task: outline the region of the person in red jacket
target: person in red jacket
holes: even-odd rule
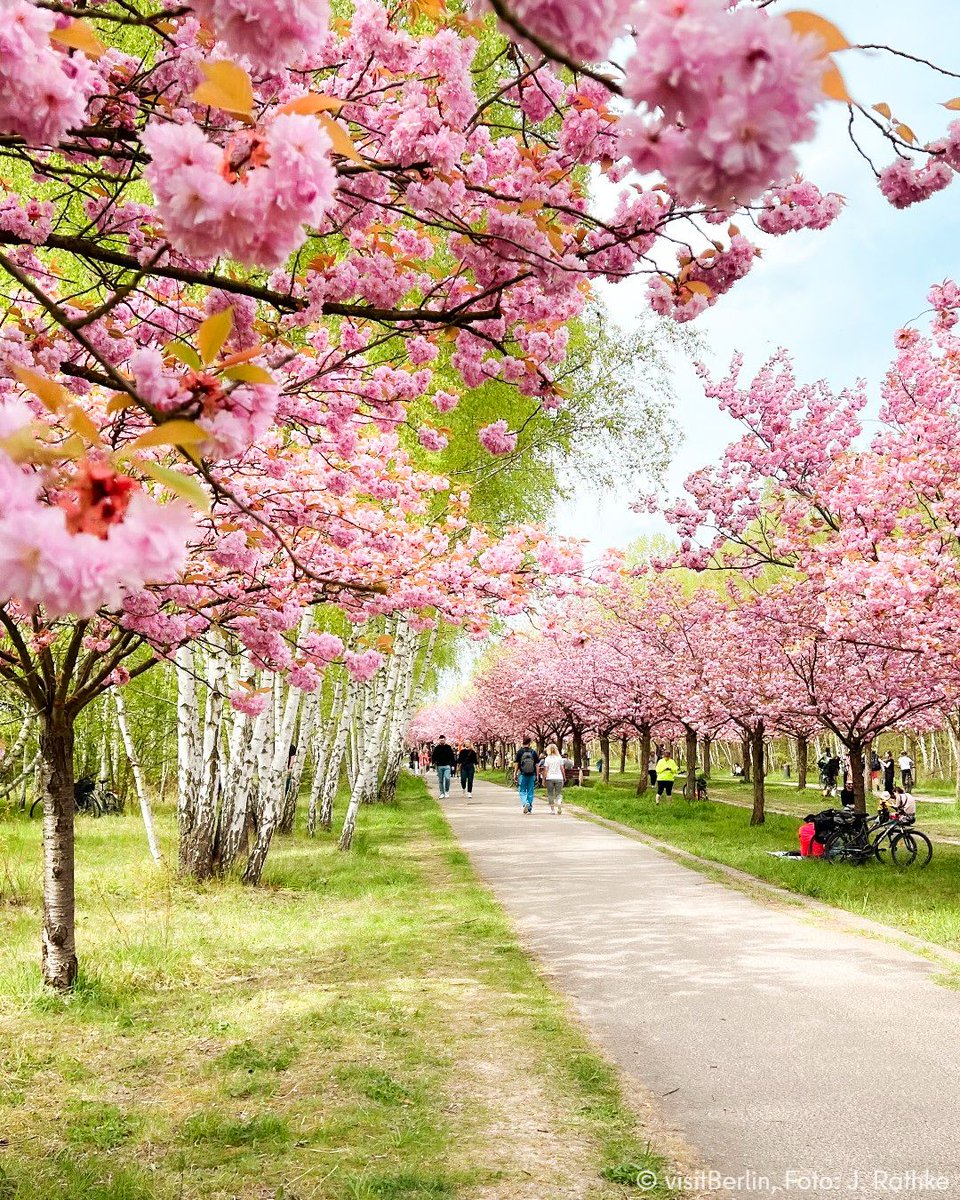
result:
[[[823,855],[824,847],[822,843],[816,840],[816,827],[813,820],[807,820],[799,827],[798,834],[800,845],[800,852],[802,857],[819,857]]]

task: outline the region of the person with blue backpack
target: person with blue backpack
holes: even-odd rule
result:
[[[539,762],[539,756],[532,744],[531,736],[524,736],[522,745],[515,757],[514,782],[519,785],[519,793],[523,815],[532,813],[536,778]]]

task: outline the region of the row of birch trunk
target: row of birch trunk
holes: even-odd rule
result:
[[[176,660],[176,711],[178,867],[181,874],[200,880],[238,872],[245,883],[258,884],[275,835],[292,832],[303,804],[305,827],[310,836],[339,827],[339,847],[350,849],[364,804],[393,801],[403,756],[405,730],[420,699],[430,665],[435,634],[416,631],[402,616],[386,623],[393,649],[383,669],[369,681],[354,680],[342,666],[330,667],[318,692],[307,693],[289,685],[282,676],[255,669],[248,658],[217,645],[179,650]],[[258,713],[234,710],[225,698],[240,686],[266,700]],[[349,792],[341,817],[334,809],[344,781]],[[311,631],[306,620],[298,632],[301,640]]]

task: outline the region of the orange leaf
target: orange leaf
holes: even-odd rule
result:
[[[284,114],[296,114],[309,115],[326,111],[339,113],[345,101],[319,93],[310,93],[290,101],[279,108],[278,112]]]
[[[234,62],[227,60],[200,63],[200,68],[205,77],[205,82],[199,85],[192,94],[192,98],[196,103],[221,109],[229,113],[247,118],[251,117],[254,100],[252,84],[248,73]]]
[[[704,281],[691,281],[684,284],[685,289],[690,292],[703,295],[709,299],[714,296],[713,290]]]
[[[813,36],[819,38],[823,45],[820,56],[825,57],[829,53],[850,48],[850,44],[838,28],[828,20],[816,13],[800,10],[795,10],[784,14],[791,26],[796,36]]]
[[[21,384],[43,402],[50,411],[58,414],[72,405],[72,397],[66,389],[53,381],[26,368],[14,366],[14,373]]]
[[[942,106],[949,110],[954,111],[960,110],[960,97],[956,97],[944,103]]]
[[[821,81],[821,86],[824,93],[828,98],[847,104],[852,103],[842,75],[831,59],[826,65]]]
[[[63,28],[53,30],[50,35],[50,40],[60,45],[70,48],[80,50],[90,58],[96,60],[106,54],[107,47],[97,36],[93,28],[87,21],[80,19],[71,20],[70,24]]]
[[[910,143],[916,143],[916,136],[910,127],[905,124],[898,124],[895,127],[897,133],[902,139]]]
[[[889,105],[883,102],[873,105],[873,109],[886,119],[889,120],[892,118],[892,113]]]
[[[331,140],[333,152],[366,166],[364,158],[360,155],[344,126],[327,114],[321,112],[317,116]]]

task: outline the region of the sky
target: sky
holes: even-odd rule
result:
[[[735,351],[742,351],[748,373],[782,346],[794,356],[800,381],[825,378],[838,389],[866,378],[874,395],[892,356],[895,331],[925,313],[929,286],[948,277],[960,279],[960,177],[946,191],[910,209],[897,211],[881,196],[871,169],[858,156],[847,136],[847,107],[828,103],[821,108],[817,137],[798,151],[801,172],[824,190],[840,192],[848,201],[844,212],[829,230],[764,239],[762,260],[694,325],[704,343],[703,359],[716,375],[724,370]],[[780,7],[809,7],[838,25],[850,43],[889,44],[960,74],[960,0],[914,0],[908,5],[892,0],[800,0]],[[866,107],[884,101],[923,143],[941,135],[955,114],[940,106],[960,93],[960,82],[886,54],[850,50],[836,56],[851,95]],[[692,365],[678,358],[673,364],[674,415],[683,436],[674,453],[664,496],[677,496],[688,473],[720,458],[724,447],[738,435],[737,426],[707,399]],[[625,547],[640,537],[669,532],[662,517],[631,512],[629,489],[619,496],[601,495],[584,483],[556,512],[554,525],[559,533],[588,542],[588,557],[608,546]],[[629,326],[647,311],[645,277],[607,288],[604,297],[619,323]],[[457,666],[443,675],[437,691],[448,696],[464,689],[482,648],[463,646]],[[893,149],[879,138],[864,140],[879,170],[893,160]]]
[[[704,339],[704,360],[715,374],[723,371],[735,350],[743,351],[747,369],[758,367],[771,353],[784,346],[794,355],[800,380],[824,378],[838,388],[866,378],[874,395],[891,356],[895,330],[922,316],[930,284],[960,276],[960,178],[944,192],[908,210],[894,210],[881,195],[870,168],[858,156],[847,136],[845,105],[823,105],[816,139],[800,149],[801,172],[824,189],[845,195],[847,209],[828,231],[796,234],[764,241],[763,256],[750,273],[694,325]],[[812,9],[836,23],[851,43],[887,44],[960,73],[960,3],[955,0],[914,0],[910,5],[883,0],[809,0]],[[882,101],[925,142],[939,136],[955,116],[940,106],[960,93],[960,82],[885,54],[850,50],[836,56],[851,95],[867,107]],[[736,436],[736,427],[708,400],[690,363],[674,362],[675,417],[684,437],[675,450],[666,492],[677,495],[687,473],[719,458],[724,446]],[[628,495],[599,497],[585,485],[557,511],[556,526],[567,536],[586,538],[594,547],[627,545],[638,537],[666,529],[660,517],[631,513]],[[606,289],[605,297],[623,324],[646,309],[646,279],[635,279]],[[865,139],[879,169],[893,160],[893,150],[879,139]]]

